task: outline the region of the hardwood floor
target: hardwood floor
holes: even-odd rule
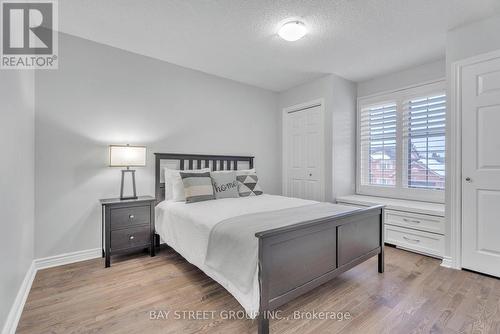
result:
[[[170,249],[163,249],[153,259],[143,254],[118,258],[105,270],[102,258],[40,271],[37,274],[18,327],[19,333],[256,333],[256,321],[244,319],[224,319],[230,314],[226,311],[243,311],[236,300],[219,285]],[[271,333],[500,333],[500,280],[465,271],[457,271],[441,267],[438,260],[386,246],[386,271],[378,275],[376,257],[343,274],[334,280],[282,307],[279,320],[271,320]],[[347,320],[289,319],[296,311],[313,312],[349,312],[351,318]],[[174,318],[184,311],[210,311],[198,315],[199,320]],[[171,311],[166,319],[150,320],[150,311]]]

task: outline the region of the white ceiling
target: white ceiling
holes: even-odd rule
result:
[[[500,0],[239,0],[60,0],[59,5],[59,22],[61,31],[78,36],[208,73],[277,91],[284,90],[328,73],[334,73],[354,81],[359,81],[444,57],[446,32],[450,29],[500,12]],[[305,38],[293,43],[282,41],[276,34],[279,23],[291,17],[303,19],[310,31]]]

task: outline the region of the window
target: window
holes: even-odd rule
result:
[[[446,98],[444,94],[437,95],[420,98],[408,101],[405,112],[404,133],[404,138],[407,143],[406,156],[407,176],[406,181],[409,188],[438,189],[443,191],[445,184],[445,126]]]
[[[396,186],[396,146],[397,104],[391,103],[386,105],[370,107],[363,111],[363,116],[362,139],[368,146],[368,157],[366,157],[368,161],[368,183],[372,185],[383,185]]]
[[[363,194],[441,202],[444,201],[445,175],[445,136],[446,114],[446,95],[443,81],[381,96],[359,99],[358,134],[359,144],[357,192]]]

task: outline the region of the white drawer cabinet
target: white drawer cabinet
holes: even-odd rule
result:
[[[442,257],[444,253],[444,235],[432,233],[385,224],[385,242],[395,245],[402,248],[427,254],[439,257]]]
[[[433,233],[444,234],[445,230],[444,223],[444,218],[442,217],[420,214],[409,212],[398,211],[394,210],[386,209],[385,212],[385,224],[395,225],[397,226],[414,229],[425,231]]]
[[[384,227],[385,231],[384,235],[386,243],[395,245],[400,248],[437,257],[443,257],[444,253],[445,231],[444,205],[440,204],[391,199],[368,196],[356,195],[339,197],[336,201],[340,204],[358,206],[385,205]]]

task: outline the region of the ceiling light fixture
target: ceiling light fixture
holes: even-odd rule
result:
[[[300,21],[294,20],[295,21],[290,21],[282,25],[278,32],[278,35],[283,39],[290,42],[299,40],[307,34],[307,29],[304,23]]]

